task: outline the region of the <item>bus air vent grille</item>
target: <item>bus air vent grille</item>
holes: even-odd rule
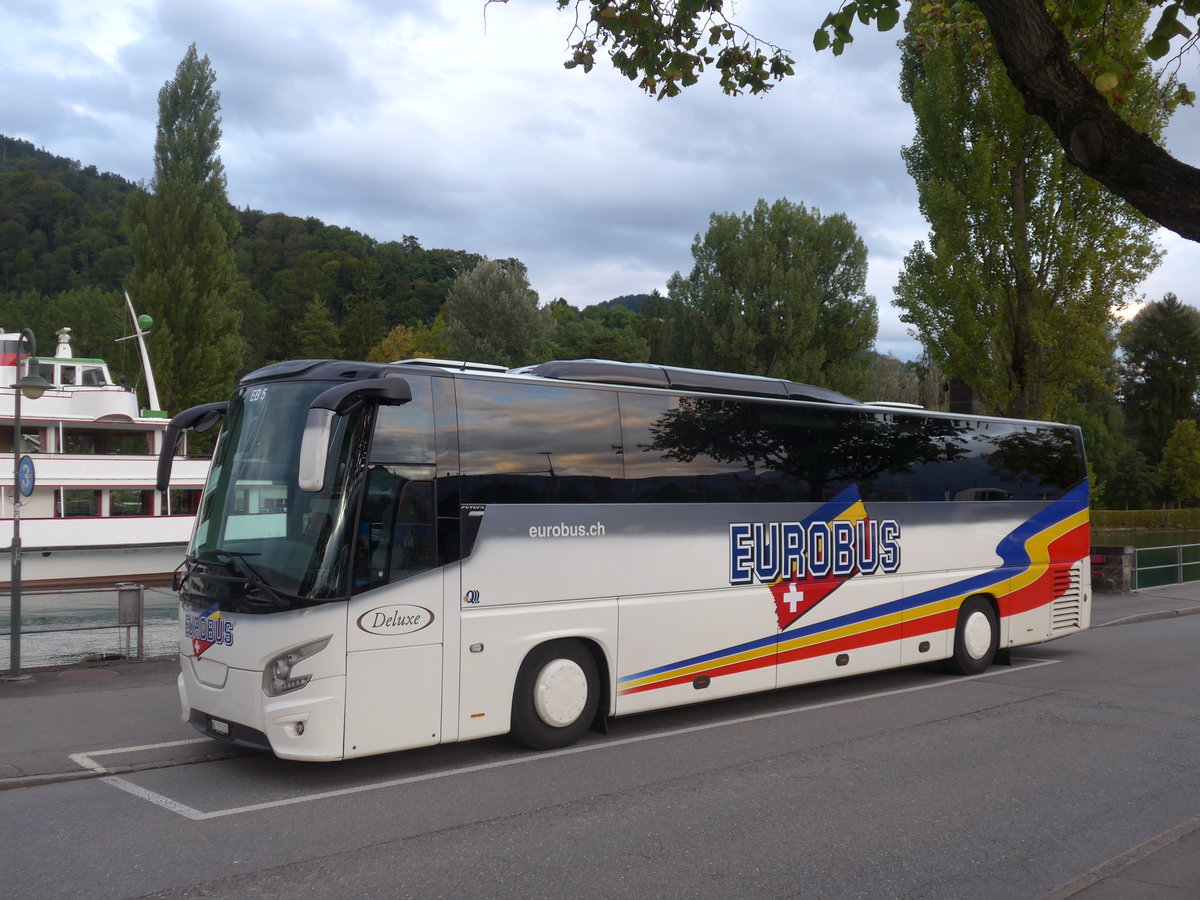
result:
[[[1079,567],[1057,570],[1054,575],[1054,589],[1055,599],[1052,604],[1051,617],[1051,628],[1053,632],[1078,629],[1082,620],[1082,610]]]

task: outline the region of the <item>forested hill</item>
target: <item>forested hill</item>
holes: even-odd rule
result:
[[[33,328],[41,341],[49,342],[58,326],[69,325],[75,329],[77,353],[113,358],[112,339],[126,332],[120,291],[134,261],[121,226],[125,204],[136,185],[122,177],[36,148],[29,142],[0,135],[0,326]],[[241,230],[235,245],[240,277],[233,299],[243,314],[242,329],[251,349],[245,370],[295,351],[299,337],[295,332],[311,299],[320,297],[338,325],[345,323],[350,306],[369,307],[374,314],[361,319],[359,333],[343,333],[340,352],[359,359],[395,325],[432,321],[453,279],[482,258],[465,250],[423,249],[415,236],[396,242],[380,242],[352,230],[328,225],[319,220],[246,209],[239,211]]]
[[[122,177],[35,149],[31,143],[0,136],[0,288],[6,301],[28,290],[52,295],[74,288],[97,287],[115,291],[133,262],[120,228],[125,203],[135,185]]]
[[[602,308],[624,307],[634,313],[641,314],[646,303],[652,299],[652,295],[648,294],[635,294],[631,295],[623,295],[601,303],[596,305]]]

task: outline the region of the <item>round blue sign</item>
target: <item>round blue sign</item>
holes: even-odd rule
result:
[[[27,455],[21,458],[19,463],[18,474],[19,489],[22,496],[27,497],[31,495],[35,485],[35,473],[33,460]]]

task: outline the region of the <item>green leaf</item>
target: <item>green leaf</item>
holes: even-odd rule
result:
[[[1145,47],[1146,53],[1150,58],[1156,60],[1160,59],[1168,54],[1170,50],[1170,43],[1168,39],[1164,37],[1155,37],[1146,43]]]
[[[830,38],[828,33],[823,27],[815,32],[813,39],[813,44],[816,51],[821,51],[827,48],[830,43]]]
[[[898,24],[900,17],[899,10],[894,8],[887,8],[880,10],[876,20],[877,29],[881,32],[885,32],[890,30]]]

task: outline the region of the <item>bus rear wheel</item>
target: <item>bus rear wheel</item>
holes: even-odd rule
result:
[[[947,664],[952,671],[964,675],[977,675],[986,670],[994,661],[998,646],[999,632],[996,614],[990,602],[984,597],[977,596],[969,598],[961,605],[957,621],[954,643],[954,654]]]
[[[585,646],[577,640],[557,640],[538,646],[526,657],[519,671],[514,688],[510,737],[517,743],[532,749],[544,750],[565,747],[576,742],[587,730],[595,717],[598,704],[598,670],[595,660]]]

